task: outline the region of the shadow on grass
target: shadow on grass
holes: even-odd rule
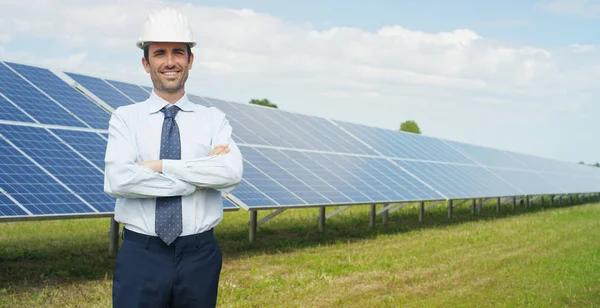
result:
[[[306,214],[301,218],[295,217],[293,213],[296,209],[289,210],[258,227],[255,243],[249,243],[247,221],[249,214],[245,213],[246,225],[239,224],[233,228],[227,225],[221,226],[215,232],[227,260],[259,254],[278,254],[315,246],[335,245],[341,242],[350,243],[375,238],[382,236],[399,234],[427,229],[439,229],[466,223],[495,220],[538,213],[539,212],[577,206],[575,205],[554,205],[550,208],[547,202],[543,208],[539,202],[527,209],[522,203],[513,211],[512,204],[502,204],[497,213],[494,201],[483,207],[479,215],[471,213],[471,203],[467,202],[453,210],[452,218],[448,220],[446,203],[441,204],[425,212],[423,221],[419,222],[416,204],[412,207],[407,207],[389,215],[387,224],[383,224],[381,215],[377,215],[376,223],[373,228],[369,228],[369,206],[356,206],[326,221],[324,233],[318,231],[318,208],[302,209]],[[263,214],[259,216],[258,220],[272,212],[265,210]],[[327,210],[328,214],[336,209],[332,208]],[[378,212],[383,206],[379,205],[377,208]]]
[[[442,228],[465,223],[502,219],[573,206],[567,205],[542,208],[539,203],[530,208],[519,204],[514,212],[511,205],[503,204],[497,214],[494,203],[484,206],[479,216],[471,214],[470,201],[454,210],[452,219],[447,218],[447,208],[443,203],[427,211],[422,222],[418,221],[418,211],[416,207],[405,208],[390,214],[386,225],[382,224],[381,214],[377,216],[375,228],[369,228],[369,206],[355,206],[326,222],[324,233],[319,233],[317,225],[318,209],[291,209],[258,227],[256,242],[250,243],[248,239],[248,221],[249,213],[242,211],[225,214],[225,220],[216,228],[215,233],[222,248],[225,261],[261,254],[279,254],[312,247],[355,242],[384,236],[429,229]],[[40,224],[36,228],[41,236],[22,236],[15,239],[0,232],[0,293],[18,293],[31,292],[46,285],[70,284],[90,280],[112,279],[114,259],[108,255],[108,219],[89,219],[80,223],[82,230],[65,230],[57,232],[39,222],[14,223],[18,231],[18,224]],[[267,216],[271,211],[260,211],[259,216]],[[329,213],[335,209],[328,209]]]

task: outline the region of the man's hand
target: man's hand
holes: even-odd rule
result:
[[[223,155],[229,153],[230,150],[229,145],[225,144],[226,145],[217,145],[208,155],[208,156],[219,155]]]
[[[218,145],[207,155],[210,156],[219,155],[223,155],[229,153],[230,150],[229,145],[225,144],[226,145]],[[196,191],[204,189],[204,187],[197,186],[196,189]]]

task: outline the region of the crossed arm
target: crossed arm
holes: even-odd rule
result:
[[[157,173],[162,173],[163,171],[162,172],[163,161],[161,160],[151,160],[149,161],[135,162],[137,165],[146,167]],[[227,144],[223,144],[225,145],[218,145],[213,149],[211,151],[207,156],[209,156],[224,155],[230,152],[229,145]],[[200,190],[206,188],[201,186],[196,186],[196,190]]]
[[[185,160],[162,160],[140,161],[125,118],[118,109],[113,114],[109,123],[109,138],[106,150],[104,192],[116,198],[150,198],[172,196],[184,196],[205,188],[212,188],[220,191],[229,192],[235,188],[241,180],[243,170],[242,157],[239,149],[231,137],[232,128],[224,116],[216,128],[213,138],[218,146],[212,149],[208,156]]]

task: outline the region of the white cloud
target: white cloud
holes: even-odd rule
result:
[[[553,0],[551,1],[544,1],[536,3],[535,7],[552,12],[583,16],[590,18],[600,18],[600,3],[596,0]]]
[[[193,93],[244,102],[253,97],[268,97],[283,109],[396,129],[402,120],[416,119],[427,134],[514,150],[541,153],[543,147],[534,147],[531,142],[539,140],[557,119],[589,115],[594,109],[600,66],[589,65],[600,61],[600,53],[592,46],[567,46],[561,49],[546,49],[533,46],[509,46],[487,39],[471,29],[457,29],[436,33],[429,33],[405,28],[400,25],[385,27],[373,32],[347,27],[334,27],[320,31],[305,25],[292,24],[269,15],[249,10],[240,10],[184,4],[179,6],[188,16],[198,43],[195,66],[191,73],[188,89]],[[16,50],[5,44],[2,58],[31,63],[120,80],[148,84],[150,80],[140,65],[141,51],[134,46],[147,12],[163,5],[157,1],[130,0],[126,2],[108,1],[92,3],[77,1],[18,1],[10,0],[3,8],[0,18],[3,22],[3,31],[15,37],[31,40],[42,38],[55,42],[65,53],[59,56],[47,56],[42,49]],[[494,125],[499,121],[510,124],[502,128],[507,137],[499,136]]]
[[[595,48],[593,45],[585,44],[574,44],[570,46],[574,53],[586,53],[591,52],[595,50]]]

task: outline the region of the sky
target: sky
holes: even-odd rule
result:
[[[190,93],[244,103],[254,98],[267,98],[283,110],[395,130],[406,120],[415,120],[425,135],[572,162],[600,162],[600,120],[600,77],[600,0],[505,1],[443,0],[297,1],[271,0],[170,1],[122,0],[85,1],[65,0],[4,0],[0,12],[0,60],[9,61],[147,85],[151,83],[141,64],[142,52],[134,45],[149,12],[168,5],[181,10],[188,16],[198,45],[193,49],[195,60],[186,89]]]

